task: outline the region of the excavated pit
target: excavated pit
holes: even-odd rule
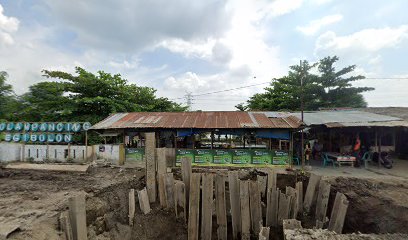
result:
[[[61,212],[67,210],[67,201],[69,197],[84,191],[87,196],[86,200],[87,220],[89,239],[187,239],[187,225],[182,219],[176,219],[173,211],[161,210],[156,203],[152,205],[152,212],[146,215],[142,214],[136,201],[136,210],[135,223],[133,227],[129,227],[128,220],[128,194],[130,189],[140,190],[145,186],[144,169],[128,169],[91,167],[87,173],[69,173],[42,171],[28,171],[0,169],[0,188],[2,195],[0,199],[0,217],[16,221],[21,224],[21,230],[11,234],[8,239],[60,239],[63,235],[58,224],[58,217]],[[349,201],[349,205],[344,226],[343,233],[359,232],[369,234],[399,233],[408,234],[408,181],[400,178],[392,179],[363,179],[339,177],[323,179],[331,183],[331,188],[327,216],[330,215],[336,192],[339,191],[346,195]],[[308,181],[307,177],[292,173],[278,175],[277,187],[284,190],[286,186],[295,186],[296,181],[303,181],[305,192]],[[240,170],[241,179],[255,179],[260,172]],[[305,217],[301,219],[303,228],[311,228],[314,224],[313,219]],[[282,239],[282,229],[271,229],[271,239]],[[213,239],[216,235],[216,218],[213,217]],[[176,178],[180,178],[179,172],[175,171]],[[193,171],[207,171],[195,169]],[[229,198],[227,193],[227,203]]]

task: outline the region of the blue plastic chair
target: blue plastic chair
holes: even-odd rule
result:
[[[300,161],[299,157],[295,156],[293,157],[293,161],[296,165],[300,165]]]
[[[372,161],[372,157],[370,152],[368,151],[364,153],[361,159],[361,162],[364,163],[364,164],[366,168],[368,166],[368,162],[371,162]]]
[[[334,160],[330,159],[326,153],[322,153],[321,155],[323,160],[323,165],[324,167],[328,165],[330,163],[332,163],[333,167],[335,167],[335,163]]]

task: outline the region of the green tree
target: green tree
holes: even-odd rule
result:
[[[74,74],[58,71],[43,70],[44,76],[48,78],[57,79],[55,82],[44,82],[32,86],[29,92],[23,96],[24,103],[29,108],[25,113],[32,117],[39,116],[40,120],[88,121],[94,124],[105,118],[113,113],[122,112],[155,111],[185,111],[186,108],[165,98],[160,98],[156,97],[156,90],[149,87],[143,87],[131,84],[119,74],[114,75],[99,70],[96,74],[89,72],[82,68],[77,67]]]
[[[13,110],[12,107],[15,103],[15,98],[13,90],[11,85],[6,82],[8,77],[8,76],[7,72],[1,71],[0,74],[0,119],[9,119]]]
[[[253,95],[247,102],[246,107],[250,110],[267,110],[271,111],[288,110],[295,111],[301,109],[301,97],[303,94],[304,110],[317,110],[321,108],[348,107],[365,107],[366,103],[361,93],[367,91],[373,90],[373,88],[361,87],[353,87],[351,82],[366,78],[360,75],[356,76],[350,76],[355,69],[355,65],[349,66],[337,71],[334,65],[339,60],[337,56],[322,58],[319,62],[312,64],[306,61],[302,61],[299,65],[290,66],[290,70],[287,76],[277,79],[273,79],[269,87],[265,88],[265,92]]]

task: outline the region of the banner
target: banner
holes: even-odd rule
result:
[[[289,153],[287,151],[275,150],[274,151],[272,159],[272,164],[277,165],[284,165],[289,164]]]
[[[210,149],[196,149],[194,152],[194,163],[203,164],[209,164],[213,163],[213,151]]]
[[[126,148],[125,151],[125,155],[126,161],[142,161],[144,160],[145,150],[144,148]]]
[[[268,150],[258,149],[260,150],[253,150],[252,163],[253,164],[272,164],[272,151]]]
[[[216,149],[215,151],[214,149],[213,163],[216,164],[231,164],[232,162],[232,152],[228,150]]]
[[[289,152],[281,150],[253,149],[255,150],[247,149],[185,149],[177,149],[176,154],[176,166],[180,166],[181,160],[183,158],[187,158],[194,165],[229,166],[253,167],[260,166],[289,165]]]
[[[186,158],[193,163],[194,163],[194,150],[190,149],[177,149],[176,154],[176,165],[179,164],[181,164],[181,160],[182,158]]]

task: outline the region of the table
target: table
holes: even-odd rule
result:
[[[328,157],[329,158],[334,159],[336,163],[340,166],[345,163],[346,164],[352,164],[350,165],[354,167],[354,163],[356,162],[356,157],[339,153],[337,152],[326,152],[326,154]]]

